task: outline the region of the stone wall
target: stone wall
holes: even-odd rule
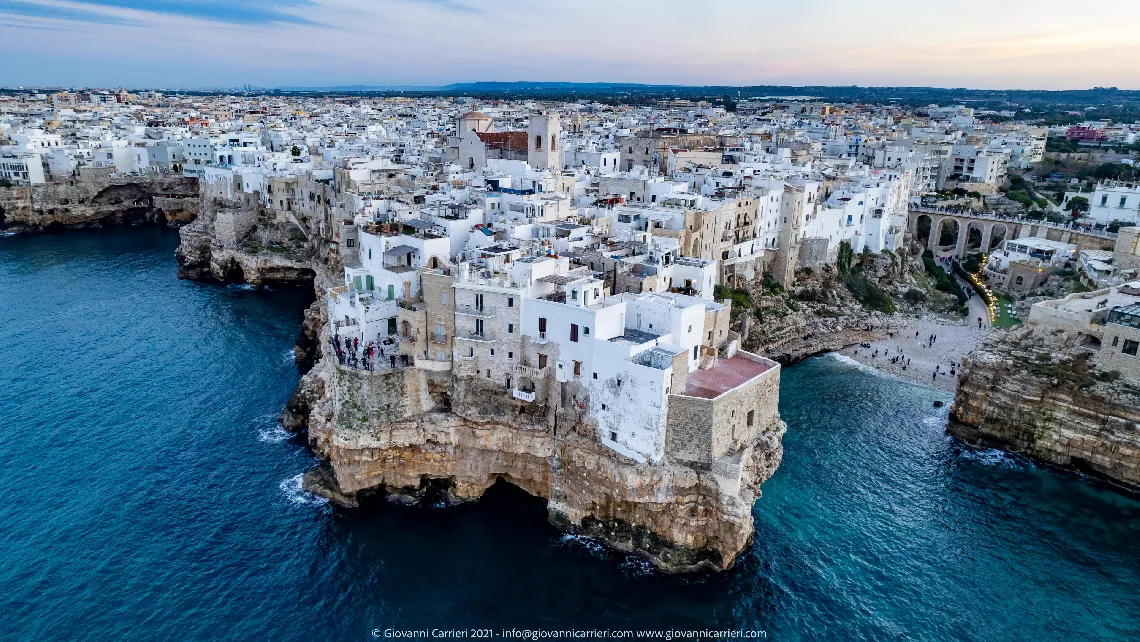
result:
[[[666,428],[666,456],[674,460],[706,465],[719,458],[735,453],[756,442],[765,434],[780,424],[778,407],[779,395],[780,368],[776,366],[750,381],[713,399],[708,399],[675,394],[670,395]],[[759,358],[740,352],[740,358]],[[749,412],[753,413],[751,426],[748,422]]]

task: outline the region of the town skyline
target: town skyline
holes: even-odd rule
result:
[[[898,0],[873,0],[859,13],[834,0],[824,0],[812,12],[771,2],[722,2],[697,10],[677,2],[602,4],[589,0],[573,6],[533,6],[520,0],[384,0],[288,0],[216,2],[117,0],[12,0],[0,8],[0,51],[10,63],[0,75],[3,86],[108,86],[194,88],[369,85],[374,86],[431,86],[499,79],[691,85],[848,85],[1050,90],[1113,86],[1123,89],[1140,88],[1140,47],[1131,36],[1140,25],[1140,7],[1107,0],[1088,0],[1082,10],[1113,19],[1080,25],[1065,19],[1066,4],[1011,0],[998,6],[976,0],[956,3],[953,17],[936,7],[914,7]],[[986,16],[962,21],[954,16]]]

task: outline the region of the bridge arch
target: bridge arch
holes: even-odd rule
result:
[[[931,231],[933,224],[933,217],[928,214],[920,214],[914,217],[914,226],[912,233],[913,239],[925,247],[929,245],[929,240]]]
[[[989,253],[995,249],[1002,246],[1006,240],[1011,238],[1009,226],[1005,223],[997,222],[990,225],[990,232],[986,244],[986,252]]]
[[[937,230],[932,230],[931,239],[931,249],[937,254],[946,250],[946,248],[952,248],[952,251],[956,252],[959,245],[959,241],[964,230],[962,225],[956,217],[949,216],[938,220],[936,224]]]

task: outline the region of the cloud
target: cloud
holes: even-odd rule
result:
[[[573,2],[521,0],[0,0],[0,54],[9,63],[0,67],[0,85],[72,83],[215,87],[248,83],[262,86],[395,85],[437,85],[484,80],[593,81],[680,84],[854,84],[1056,88],[1101,85],[1140,87],[1135,34],[1140,27],[1140,1],[1121,6],[1118,0],[1082,0],[1090,15],[1112,8],[1112,22],[1069,26],[1060,12],[1040,9],[1064,0],[953,0],[955,11],[912,0],[868,0],[855,12],[847,11],[848,0],[819,0],[812,12],[785,0],[716,0],[694,13],[690,0],[577,0]],[[942,28],[951,15],[982,15],[988,19],[957,21],[952,29]],[[819,14],[842,12],[839,22],[819,21]],[[100,65],[81,65],[89,58]]]
[[[220,22],[239,24],[292,23],[301,24],[313,24],[310,20],[297,13],[298,9],[314,8],[318,5],[311,0],[73,0],[80,3],[191,17]]]
[[[132,21],[121,16],[71,6],[51,4],[45,4],[28,0],[9,0],[10,2],[0,9],[0,15],[10,19],[21,17],[102,24],[126,24]],[[5,25],[20,28],[47,28],[40,25],[32,24],[26,21],[17,21]]]

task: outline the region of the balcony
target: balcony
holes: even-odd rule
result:
[[[514,367],[515,374],[536,379],[544,376],[546,372],[546,368],[539,368],[531,366],[527,364],[516,364]]]
[[[532,403],[535,401],[536,395],[536,391],[524,391],[517,389],[512,389],[512,395],[514,398],[525,402]]]
[[[492,313],[485,312],[485,308],[473,306],[472,304],[464,304],[466,305],[456,307],[455,310],[456,314],[487,318],[491,318],[496,316]]]
[[[546,331],[541,331],[537,333],[537,336],[532,339],[532,342],[536,344],[545,344],[549,342]]]

